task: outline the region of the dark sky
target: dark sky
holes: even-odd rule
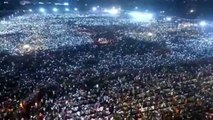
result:
[[[36,2],[41,1],[50,1],[52,2],[57,1],[62,2],[66,1],[70,1],[70,4],[77,6],[83,9],[85,9],[85,5],[86,3],[88,8],[86,8],[86,9],[90,8],[95,5],[106,6],[119,5],[123,7],[121,8],[129,9],[133,8],[136,6],[138,6],[140,8],[147,9],[155,11],[157,10],[172,11],[178,13],[184,13],[188,11],[190,9],[196,9],[198,13],[206,13],[212,11],[213,11],[213,0],[27,0]],[[13,9],[18,5],[20,0],[0,0],[0,3],[2,3],[5,1],[10,1],[11,4],[6,6],[8,7],[7,8]],[[6,8],[5,7],[5,6],[0,5],[0,9]]]

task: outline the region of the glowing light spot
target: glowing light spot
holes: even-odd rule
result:
[[[208,24],[204,21],[202,21],[198,24],[203,27],[207,25]]]
[[[71,10],[69,8],[65,8],[65,12],[66,10],[67,12]]]
[[[146,34],[151,37],[152,35],[153,37],[153,33],[149,32]]]
[[[74,11],[78,11],[78,8],[74,8]]]
[[[58,9],[56,8],[51,9],[54,11],[52,12],[58,12]]]
[[[128,14],[132,17],[133,21],[138,22],[151,22],[153,19],[153,14],[149,13],[144,12],[146,13],[135,11],[131,12]]]
[[[65,6],[69,6],[69,3],[67,2],[64,3]]]
[[[173,19],[170,17],[166,17],[167,22],[168,21],[171,21]]]
[[[33,12],[33,10],[31,9],[28,10],[29,12]]]
[[[93,7],[92,10],[93,12],[97,11],[97,7]]]
[[[105,13],[106,12],[112,15],[116,15],[119,14],[121,9],[119,7],[119,9],[114,7],[110,9],[105,9]]]
[[[44,8],[40,8],[39,10],[41,13],[45,13],[46,10]]]

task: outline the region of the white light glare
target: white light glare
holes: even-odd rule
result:
[[[23,49],[27,49],[31,48],[29,44],[25,44],[24,46],[23,44]]]
[[[69,3],[67,2],[64,3],[65,6],[69,6]]]
[[[74,8],[74,11],[78,11],[78,8]]]
[[[54,11],[52,12],[58,12],[58,9],[56,8],[51,9]]]
[[[33,10],[31,9],[28,10],[29,12],[33,12]]]
[[[114,7],[108,10],[104,10],[108,13],[114,15],[116,15],[120,13],[120,9],[118,9]]]
[[[45,4],[42,2],[38,2],[38,4]]]
[[[195,11],[196,10],[192,9],[191,8],[190,13],[194,13]]]
[[[151,22],[153,19],[153,14],[149,13],[144,12],[146,13],[135,11],[131,12],[129,14],[133,19],[134,21],[139,22]]]
[[[167,22],[168,21],[171,21],[173,19],[170,17],[166,17]]]
[[[202,21],[198,24],[201,24],[199,25],[203,27],[207,25],[208,24],[204,21]]]
[[[149,32],[148,33],[147,35],[151,37],[152,35],[153,37],[153,33]]]
[[[70,11],[69,8],[65,8],[65,11],[68,11],[66,12]]]
[[[46,10],[44,8],[40,8],[39,11],[43,13],[45,13]]]
[[[92,10],[93,12],[97,11],[97,7],[93,7]]]

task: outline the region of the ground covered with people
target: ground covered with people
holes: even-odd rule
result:
[[[139,119],[152,120],[192,119],[190,120],[212,119],[213,113],[213,75],[212,67],[213,60],[212,35],[211,26],[205,28],[199,27],[196,21],[177,18],[174,17],[172,21],[168,21],[159,18],[149,23],[132,22],[130,18],[123,16],[112,16],[80,15],[64,14],[60,15],[50,14],[41,15],[37,14],[27,14],[6,20],[0,22],[0,81],[0,119],[7,119],[71,119],[75,120],[82,119]]]

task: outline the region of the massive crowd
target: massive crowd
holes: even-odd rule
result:
[[[61,15],[49,14],[27,14],[0,22],[0,94],[0,119],[47,119],[45,120],[60,119],[86,120],[95,119],[118,119],[173,120],[187,119],[196,120],[206,119],[209,120],[213,119],[213,90],[212,59],[213,54],[212,43],[213,45],[212,32],[207,28],[202,28],[197,25],[196,21],[191,20],[175,19],[171,21],[166,21],[163,19],[153,21],[150,23],[142,23],[132,22],[130,18],[121,16],[114,17],[87,15],[65,14]]]

